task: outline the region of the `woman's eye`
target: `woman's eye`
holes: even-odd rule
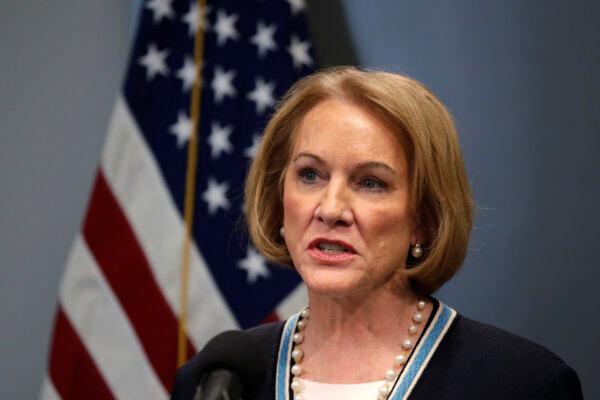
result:
[[[318,173],[315,171],[310,169],[306,169],[299,172],[299,174],[302,180],[306,183],[314,183],[317,181],[318,177]]]
[[[361,185],[364,188],[368,190],[377,191],[385,189],[385,184],[378,180],[373,178],[366,178],[362,180]]]

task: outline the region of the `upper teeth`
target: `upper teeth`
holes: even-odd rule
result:
[[[347,251],[347,249],[343,246],[337,244],[331,243],[321,242],[323,243],[319,243],[318,247],[323,250],[330,250],[343,251]]]

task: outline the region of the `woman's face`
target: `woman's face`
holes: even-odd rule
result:
[[[308,112],[296,129],[293,151],[285,174],[283,194],[285,241],[295,266],[309,289],[314,293],[337,297],[363,295],[382,287],[391,285],[398,279],[407,279],[397,272],[404,268],[409,245],[417,242],[416,229],[409,209],[408,188],[408,167],[405,151],[393,132],[369,110],[352,102],[331,98],[320,103]]]

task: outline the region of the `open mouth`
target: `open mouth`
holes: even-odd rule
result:
[[[334,254],[345,253],[350,252],[349,249],[342,245],[337,244],[328,242],[322,242],[317,245],[317,246],[320,250],[327,254]]]
[[[321,238],[317,238],[310,242],[309,248],[316,249],[325,254],[329,255],[352,254],[356,254],[356,250],[348,243],[341,241],[337,240],[333,240]]]

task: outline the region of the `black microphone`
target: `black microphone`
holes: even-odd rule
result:
[[[228,331],[220,334],[211,339],[198,355],[198,386],[193,400],[232,400],[249,399],[257,393],[263,383],[266,364],[265,352],[260,341],[250,334],[242,331]]]

